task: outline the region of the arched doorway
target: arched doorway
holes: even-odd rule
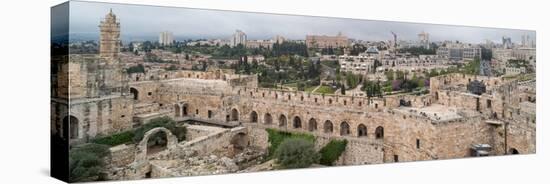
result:
[[[344,123],[343,121],[340,125],[340,135],[342,136],[349,135],[350,133],[350,127],[348,123],[344,121]]]
[[[63,118],[63,137],[66,138],[68,137],[70,139],[77,139],[79,136],[79,122],[77,118],[73,116],[67,116]]]
[[[315,119],[313,118],[311,118],[308,123],[308,130],[311,131],[316,131],[317,129],[317,123]]]
[[[272,120],[273,122],[271,114],[267,113],[264,115],[264,124],[272,124]]]
[[[235,154],[241,153],[248,145],[249,143],[248,137],[245,133],[241,132],[232,137],[230,141],[230,143],[232,146],[234,150],[233,150]]]
[[[167,149],[167,137],[166,133],[162,131],[158,131],[150,136],[147,143],[147,155],[155,154],[164,150]]]
[[[359,126],[358,124],[357,131],[357,136],[360,137],[367,136],[367,127],[365,125],[361,124]]]
[[[286,127],[287,121],[287,119],[285,115],[281,114],[279,118],[279,127]]]
[[[509,153],[509,154],[516,155],[516,154],[520,154],[518,150],[514,148],[510,148]]]
[[[231,121],[238,121],[239,119],[239,113],[237,109],[233,108],[231,111]]]
[[[332,133],[333,131],[333,125],[331,121],[330,120],[326,120],[323,126],[324,133]]]
[[[375,138],[378,139],[383,139],[384,135],[384,128],[380,126],[376,128],[375,133]]]
[[[301,118],[297,116],[295,116],[293,120],[293,128],[300,128],[302,127]]]
[[[178,140],[176,136],[172,134],[169,130],[163,127],[158,127],[152,129],[148,131],[144,134],[143,138],[138,144],[135,151],[135,155],[134,162],[139,163],[143,163],[147,161],[147,154],[153,154],[148,151],[149,144],[154,144],[154,141],[150,141],[148,140],[154,137],[163,135],[157,135],[158,132],[163,132],[165,136],[164,135],[166,142],[166,148],[170,150],[175,148],[177,144]],[[156,150],[150,150],[153,152]]]
[[[257,123],[258,121],[258,113],[257,115],[256,111],[252,111],[250,115],[250,121],[253,123]]]
[[[181,116],[188,116],[188,104],[184,104],[182,109],[182,113],[183,115]]]
[[[136,89],[132,87],[131,89],[130,87],[130,92],[133,96],[134,101],[135,100],[138,100],[139,95],[139,91]]]
[[[181,109],[179,104],[176,104],[174,105],[175,117],[180,117],[181,115]]]

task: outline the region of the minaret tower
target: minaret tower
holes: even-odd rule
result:
[[[100,30],[99,53],[101,58],[102,57],[114,59],[117,58],[118,54],[120,50],[120,23],[117,21],[115,13],[113,15],[112,8],[106,16],[105,16],[104,20],[101,21],[99,26]]]

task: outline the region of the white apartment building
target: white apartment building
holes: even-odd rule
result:
[[[159,44],[162,45],[171,45],[173,42],[174,41],[172,32],[164,31],[166,32],[161,32],[159,35]]]
[[[240,30],[236,30],[236,31],[232,36],[230,40],[231,42],[230,46],[233,47],[238,46],[236,45],[243,44],[241,45],[246,46],[247,42],[247,36],[244,32]]]

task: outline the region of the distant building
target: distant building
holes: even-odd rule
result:
[[[429,34],[423,31],[418,35],[418,37],[420,46],[426,49],[429,49],[430,48],[429,35]]]
[[[248,40],[246,43],[246,47],[249,48],[260,48],[271,49],[273,46],[274,42],[271,40]]]
[[[247,36],[244,32],[240,30],[236,30],[236,32],[232,35],[231,42],[230,46],[233,47],[238,46],[236,45],[243,44],[241,45],[246,46],[247,42]]]
[[[502,42],[503,48],[508,49],[512,48],[512,42],[510,37],[502,37]]]
[[[522,41],[521,39],[521,45],[524,47],[530,48],[534,48],[535,46],[535,40],[530,38],[530,35],[522,35],[521,37]]]
[[[526,71],[525,67],[521,67],[517,68],[513,67],[506,67],[504,70],[505,75],[516,75],[526,73]]]
[[[284,42],[285,40],[286,42],[286,38],[282,37],[284,36],[277,35],[271,40],[275,43],[279,43],[280,44]]]
[[[117,57],[120,50],[121,41],[120,40],[120,23],[117,21],[115,13],[114,15],[111,9],[110,11],[100,23],[99,27],[100,29],[99,52],[100,57],[104,57],[115,58]]]
[[[335,36],[315,35],[306,35],[306,46],[309,48],[318,48],[322,49],[327,48],[331,48],[348,47],[349,45],[348,38],[340,33],[339,34]]]
[[[172,44],[174,40],[173,41],[173,36],[172,32],[164,31],[166,32],[161,32],[159,36],[159,44],[162,45],[170,45]]]
[[[457,61],[462,60],[472,60],[476,58],[481,58],[481,47],[468,45],[460,44],[450,44],[444,47],[439,47],[436,51],[437,56],[440,58],[445,58],[451,60]]]

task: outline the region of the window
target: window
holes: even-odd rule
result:
[[[210,110],[208,110],[208,118],[212,118],[213,112]]]
[[[148,92],[148,96],[152,96],[152,92]]]
[[[394,155],[393,158],[394,156],[394,162],[399,162],[399,160],[398,155]]]
[[[199,114],[199,110],[197,108],[196,110],[196,114],[198,115]]]
[[[416,139],[416,148],[419,149],[420,149],[420,140],[418,139]]]

